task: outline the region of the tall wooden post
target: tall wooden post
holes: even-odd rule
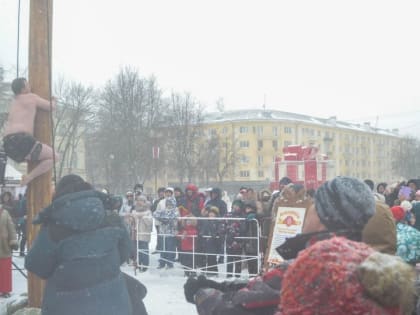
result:
[[[50,68],[52,21],[52,0],[31,0],[30,7],[29,53],[29,82],[32,88],[32,92],[37,94],[46,99],[50,98]],[[27,233],[28,247],[30,247],[38,232],[39,227],[31,224],[32,220],[39,211],[51,202],[51,171],[35,179],[29,184],[27,196],[27,214],[28,228]],[[34,136],[41,142],[51,145],[51,130],[49,112],[45,111],[38,111],[36,116],[34,128]],[[42,303],[42,298],[44,286],[44,282],[33,274],[29,273],[28,280],[28,298],[30,307],[40,307]],[[32,169],[36,165],[33,163],[28,163],[28,171]]]

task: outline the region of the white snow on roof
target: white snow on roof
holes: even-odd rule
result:
[[[276,121],[299,122],[328,127],[343,129],[348,129],[357,131],[373,133],[391,136],[398,137],[398,133],[387,129],[381,129],[373,127],[369,125],[361,124],[356,124],[337,120],[336,117],[322,118],[306,115],[281,111],[277,110],[252,109],[248,110],[236,110],[221,112],[217,112],[205,113],[203,116],[203,123],[206,124],[224,122],[235,122],[251,120],[256,121]]]

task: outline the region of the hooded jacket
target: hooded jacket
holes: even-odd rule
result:
[[[224,217],[226,215],[227,211],[227,206],[225,202],[221,199],[222,195],[222,191],[218,188],[213,188],[211,192],[212,196],[214,194],[217,196],[212,198],[206,205],[207,206],[214,206],[218,208],[219,210],[219,215],[220,217]]]
[[[204,196],[198,193],[198,187],[192,184],[188,184],[186,187],[185,191],[185,195],[183,200],[184,204],[182,204],[183,207],[188,210],[189,213],[196,217],[200,217],[201,215],[201,210],[204,206]],[[192,195],[190,197],[187,193],[188,190],[192,191]]]
[[[68,194],[56,199],[51,205],[42,211],[34,223],[42,223],[40,231],[25,259],[25,268],[46,281],[42,310],[42,315],[58,314],[65,315],[75,314],[132,315],[129,297],[124,278],[120,270],[120,265],[128,259],[131,245],[128,233],[117,214],[115,219],[108,217],[103,203],[102,194],[96,191],[91,190]]]

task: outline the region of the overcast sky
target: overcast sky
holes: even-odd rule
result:
[[[99,87],[118,72],[121,66],[133,65],[145,76],[155,75],[164,91],[190,92],[210,110],[215,108],[216,99],[223,98],[226,109],[261,108],[264,103],[270,108],[322,117],[337,116],[338,120],[368,121],[381,128],[400,128],[402,134],[411,131],[420,134],[420,1],[355,0],[349,1],[333,0],[277,1],[215,0],[208,1],[190,0],[121,0],[117,1],[95,0],[54,0],[53,61],[53,75],[59,75]],[[16,74],[17,0],[0,0],[0,64],[9,70],[10,79]],[[27,68],[28,0],[22,0],[20,69]]]

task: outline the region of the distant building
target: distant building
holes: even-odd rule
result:
[[[335,116],[327,119],[275,110],[254,110],[238,110],[205,114],[203,124],[203,142],[218,138],[218,143],[222,145],[220,152],[220,161],[222,165],[228,150],[234,150],[236,156],[234,162],[230,161],[229,170],[223,180],[224,186],[237,186],[244,183],[257,187],[267,186],[274,178],[274,162],[276,157],[283,158],[283,148],[289,145],[317,146],[320,152],[328,156],[331,161],[328,172],[330,178],[339,175],[352,176],[363,179],[370,178],[377,182],[384,180],[389,181],[399,176],[392,171],[392,155],[393,149],[399,140],[398,130],[385,130],[372,127],[369,123],[361,124],[353,124],[337,120]],[[212,181],[217,182],[216,176]]]

